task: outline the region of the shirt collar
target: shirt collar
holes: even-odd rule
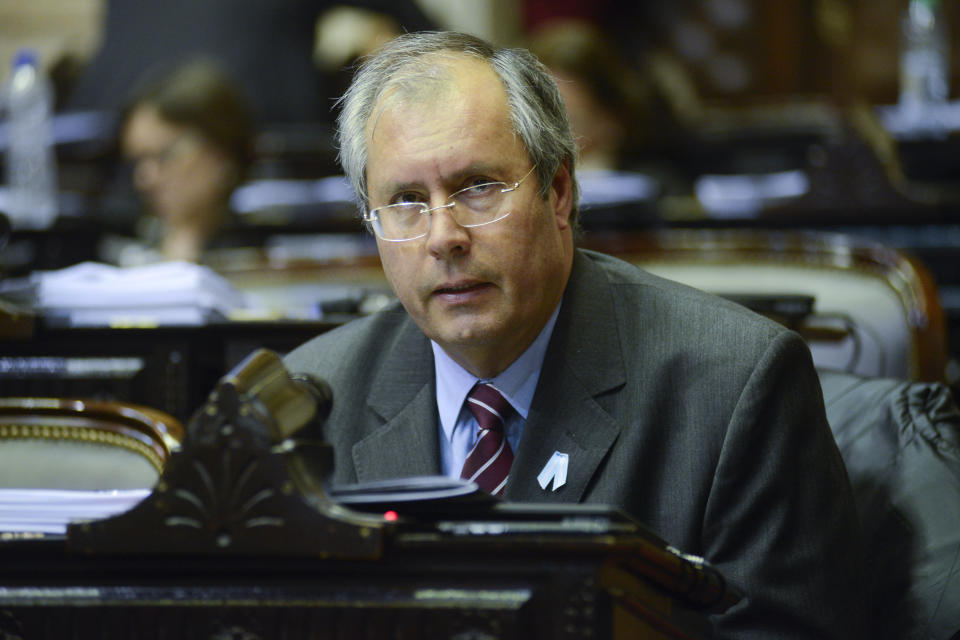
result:
[[[504,371],[493,379],[482,379],[492,383],[503,395],[524,420],[528,415],[546,351],[559,311],[559,304],[537,337],[527,350]],[[450,438],[467,395],[479,379],[458,364],[435,342],[431,341],[434,356],[436,379],[437,402],[441,427],[446,435]]]

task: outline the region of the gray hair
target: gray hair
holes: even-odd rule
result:
[[[576,228],[579,194],[575,171],[577,148],[564,105],[556,84],[547,70],[531,53],[523,49],[497,48],[480,38],[456,32],[415,32],[402,35],[389,42],[359,67],[349,88],[338,102],[342,107],[338,117],[337,138],[340,162],[362,207],[368,204],[366,169],[368,157],[366,127],[375,107],[389,90],[408,87],[416,82],[437,80],[443,54],[465,55],[486,61],[501,79],[506,92],[514,131],[522,140],[536,168],[541,197],[547,197],[554,176],[562,164],[567,165],[571,178],[573,200],[570,223]]]

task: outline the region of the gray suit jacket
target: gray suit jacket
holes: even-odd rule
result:
[[[861,604],[859,529],[846,473],[825,418],[821,391],[808,350],[799,336],[739,306],[656,276],[609,256],[579,249],[505,492],[511,501],[605,503],[619,507],[684,551],[703,556],[746,594],[744,601],[714,621],[717,634],[724,637],[854,638],[860,636]],[[432,352],[428,340],[398,304],[380,313],[320,336],[287,355],[288,369],[324,378],[333,390],[333,406],[323,434],[335,449],[335,484],[440,473],[439,435]],[[567,484],[556,491],[542,490],[535,478],[556,450],[570,455]]]

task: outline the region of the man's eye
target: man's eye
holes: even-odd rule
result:
[[[425,200],[423,195],[413,192],[405,192],[397,195],[392,199],[391,204],[400,204],[423,203]]]
[[[466,194],[473,197],[487,195],[495,191],[502,184],[485,179],[483,180],[477,180],[475,184],[468,185],[466,188]]]

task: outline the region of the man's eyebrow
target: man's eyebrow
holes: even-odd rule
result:
[[[476,162],[453,174],[454,179],[460,180],[477,175],[492,175],[504,172],[503,165],[496,165],[484,162]]]
[[[402,182],[394,183],[384,187],[383,191],[386,193],[393,194],[401,192],[421,189],[423,185],[419,182],[410,181],[412,182]]]
[[[501,173],[505,170],[500,166],[484,162],[477,162],[443,176],[443,182],[450,188],[454,188],[457,183],[472,176],[481,175],[492,175]],[[425,189],[423,181],[398,181],[384,186],[380,191],[383,193],[391,195],[407,191],[415,191]]]

